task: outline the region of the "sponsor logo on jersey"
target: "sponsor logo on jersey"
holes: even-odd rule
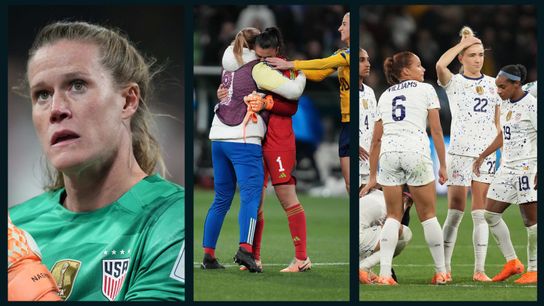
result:
[[[105,297],[110,301],[114,301],[121,289],[123,285],[128,270],[130,258],[124,259],[103,259],[102,262],[103,274],[102,281],[102,292]]]
[[[509,121],[511,119],[512,115],[512,111],[508,111],[507,115],[506,116],[506,121]]]
[[[81,262],[77,260],[71,259],[63,259],[56,262],[51,269],[51,273],[59,289],[60,289],[59,296],[64,300],[68,299],[71,293],[75,283],[79,270],[81,266]]]
[[[475,89],[478,94],[480,95],[484,94],[484,90],[483,86],[478,85]]]

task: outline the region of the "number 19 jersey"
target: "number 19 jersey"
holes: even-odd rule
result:
[[[500,105],[501,100],[497,93],[494,79],[488,76],[484,75],[478,78],[472,78],[464,76],[461,74],[454,74],[447,84],[438,84],[446,90],[452,117],[450,133],[451,140],[449,146],[448,153],[452,154],[475,157],[485,150],[497,135],[497,131],[495,123],[495,110],[497,105]]]
[[[430,157],[430,144],[426,131],[428,112],[429,109],[440,108],[439,99],[433,87],[429,84],[413,80],[406,80],[390,87],[380,96],[378,103],[378,115],[376,120],[382,120],[383,124],[383,132],[381,148],[381,154],[388,152],[414,152],[421,153]]]

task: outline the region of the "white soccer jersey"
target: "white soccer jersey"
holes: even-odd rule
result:
[[[378,104],[378,115],[377,120],[382,120],[383,126],[383,134],[380,154],[387,152],[417,152],[430,157],[430,145],[428,136],[426,132],[428,109],[440,108],[439,100],[433,87],[429,84],[413,80],[407,80],[390,87],[381,95]]]
[[[524,91],[528,91],[533,97],[537,98],[537,81],[535,81],[526,84],[522,86],[522,88]]]
[[[363,84],[362,90],[359,90],[359,145],[369,152],[371,143],[375,120],[377,116],[377,103],[374,91],[368,85]],[[369,175],[369,160],[363,161],[359,160],[359,175]]]
[[[471,78],[455,73],[447,84],[438,84],[445,89],[449,102],[452,117],[450,133],[450,143],[448,151],[451,154],[476,157],[485,150],[497,135],[497,131],[495,123],[495,118],[496,106],[500,104],[501,100],[497,93],[494,79],[488,76],[484,75],[478,78]]]
[[[386,209],[386,205],[383,193],[381,190],[374,190],[363,197],[359,199],[360,206],[359,209],[360,219],[359,217],[360,230],[368,228],[375,226],[379,226],[383,225],[386,219],[387,215]]]
[[[526,167],[529,163],[534,164],[537,159],[537,99],[526,92],[520,100],[516,101],[507,100],[502,103],[500,122],[503,135],[503,140],[502,165],[513,168]]]

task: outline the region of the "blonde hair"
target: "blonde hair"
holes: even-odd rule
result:
[[[151,175],[158,165],[160,172],[164,173],[165,167],[161,154],[159,144],[155,137],[151,134],[150,129],[153,122],[152,115],[145,100],[152,92],[151,81],[159,71],[151,72],[151,67],[155,63],[155,59],[145,59],[129,40],[119,30],[106,28],[101,26],[84,22],[55,22],[46,26],[39,31],[29,51],[29,58],[27,65],[39,49],[61,40],[79,41],[93,43],[99,48],[101,57],[100,61],[104,68],[111,72],[112,78],[116,85],[120,87],[133,82],[138,84],[140,91],[140,96],[138,109],[132,117],[130,123],[132,138],[132,150],[138,164],[146,174]],[[59,170],[46,168],[49,180],[45,187],[46,190],[54,190],[64,187],[64,180],[63,175]]]
[[[261,33],[258,29],[251,27],[246,27],[238,32],[235,37],[235,38],[231,44],[233,47],[233,52],[236,60],[240,66],[244,64],[242,56],[243,48],[254,49],[255,43],[255,37]]]

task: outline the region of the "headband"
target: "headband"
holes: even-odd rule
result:
[[[498,73],[497,77],[502,76],[503,76],[509,79],[509,80],[516,81],[521,81],[521,77],[517,76],[514,75],[506,72],[502,70]]]

